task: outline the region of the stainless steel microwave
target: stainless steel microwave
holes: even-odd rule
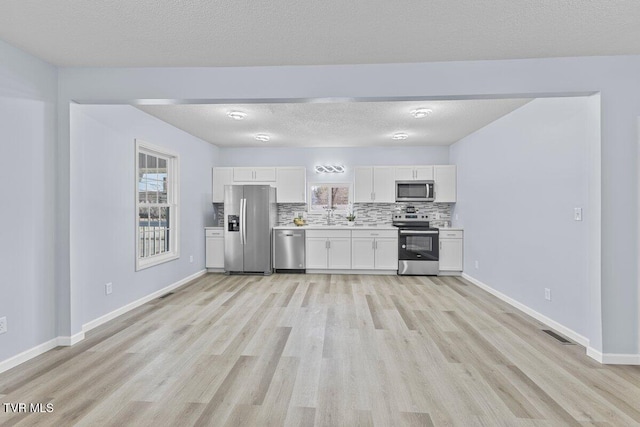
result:
[[[429,180],[427,181],[396,181],[396,202],[405,202],[428,201],[434,201],[435,196],[434,189],[434,181]]]

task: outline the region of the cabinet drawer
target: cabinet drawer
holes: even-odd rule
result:
[[[221,228],[219,229],[206,229],[205,232],[205,236],[208,237],[223,237],[224,235],[223,229]]]
[[[352,237],[356,238],[360,237],[383,238],[385,237],[390,238],[398,238],[398,230],[351,230]]]
[[[461,230],[446,230],[440,229],[439,234],[440,239],[444,238],[463,238],[463,231]]]
[[[351,238],[351,230],[312,230],[306,229],[306,238],[331,238],[336,237]]]

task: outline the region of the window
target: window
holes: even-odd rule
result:
[[[322,211],[326,209],[326,207],[330,207],[340,211],[346,211],[351,200],[351,184],[347,183],[311,183],[309,186],[309,211]]]
[[[177,155],[140,140],[136,140],[136,250],[136,270],[147,268],[179,257],[178,212],[179,165]]]

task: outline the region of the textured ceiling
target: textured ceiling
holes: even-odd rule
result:
[[[527,103],[530,99],[497,99],[489,100],[354,102],[288,103],[219,105],[166,105],[138,106],[141,110],[220,147],[250,147],[261,146],[294,147],[352,147],[375,146],[449,145]],[[409,113],[413,110],[420,107],[432,109],[432,113],[424,118],[416,119]],[[244,120],[233,120],[226,115],[230,111],[240,111],[247,114]],[[405,140],[395,141],[390,137],[397,132],[404,132],[410,136]],[[260,133],[268,134],[271,138],[267,143],[256,141],[254,136]]]
[[[2,0],[0,4],[0,38],[58,66],[132,67],[141,66],[234,66],[387,63],[631,54],[640,54],[640,1],[635,0],[353,0],[298,1],[294,0],[196,0],[174,1],[142,0]]]

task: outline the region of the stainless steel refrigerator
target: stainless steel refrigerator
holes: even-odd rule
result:
[[[224,269],[226,273],[261,273],[267,275],[272,273],[272,229],[276,222],[277,211],[276,202],[276,189],[267,185],[226,185],[224,191],[224,238],[225,256]]]

